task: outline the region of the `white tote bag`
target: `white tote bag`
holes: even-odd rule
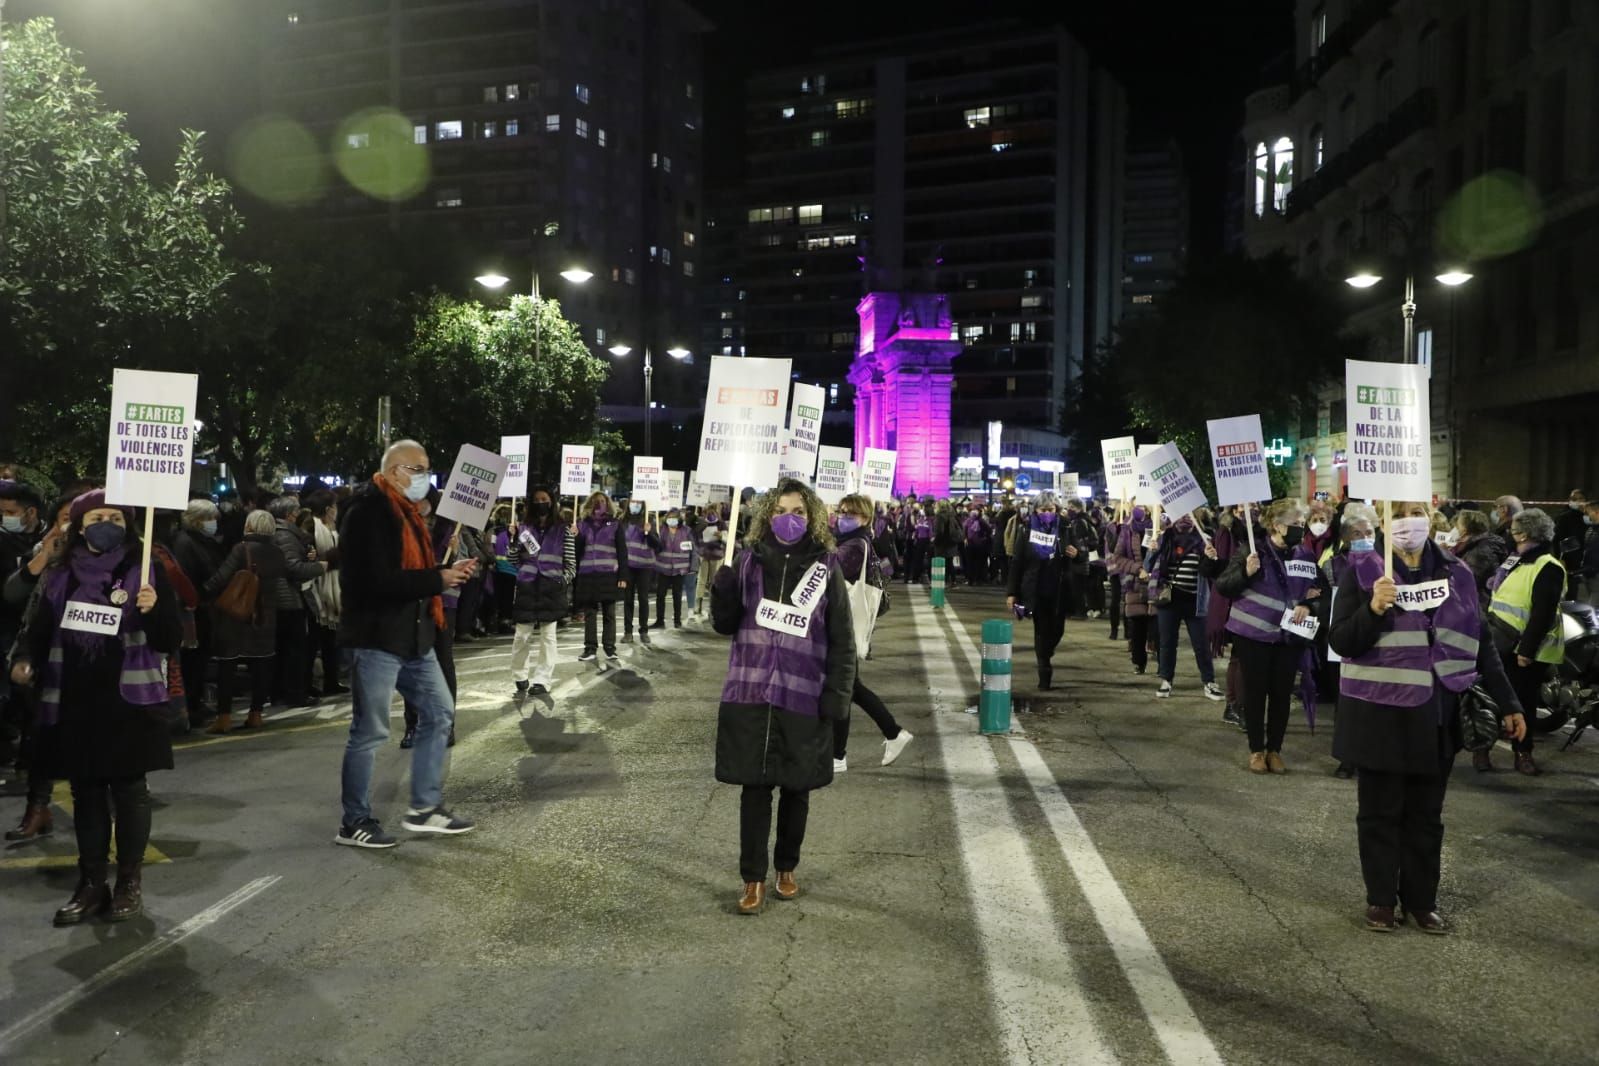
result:
[[[872,559],[872,550],[868,542],[859,579],[853,583],[845,581],[851,613],[857,657],[862,660],[869,656],[871,642],[884,591],[868,582]]]

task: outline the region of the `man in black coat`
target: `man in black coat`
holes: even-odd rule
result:
[[[1587,500],[1585,492],[1575,488],[1570,494],[1567,509],[1563,512],[1553,516],[1555,533],[1553,545],[1556,556],[1566,568],[1568,575],[1568,583],[1565,593],[1566,598],[1576,598],[1587,528],[1584,517]]]
[[[454,702],[433,648],[445,621],[441,597],[444,589],[462,586],[476,572],[477,560],[469,557],[447,567],[438,565],[429,533],[416,506],[430,488],[429,460],[425,450],[416,441],[400,441],[386,451],[380,472],[346,506],[341,531],[340,589],[342,604],[338,642],[351,650],[352,723],[342,767],[343,819],[334,843],[369,848],[389,848],[398,842],[384,831],[370,809],[370,788],[376,748],[388,740],[390,706],[396,689],[419,711],[419,726],[412,755],[411,806],[401,821],[407,831],[455,835],[475,828],[471,821],[454,816],[441,804],[447,738],[454,721]]]

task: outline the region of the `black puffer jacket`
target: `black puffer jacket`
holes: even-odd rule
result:
[[[847,591],[839,564],[808,536],[790,549],[769,536],[756,548],[764,597],[789,601],[796,585],[819,560],[830,562],[825,620],[827,643],[826,672],[817,715],[802,715],[764,705],[723,702],[719,706],[715,771],[716,780],[728,784],[778,786],[802,791],[826,786],[833,779],[833,722],[847,718],[857,670],[855,645]],[[713,626],[717,632],[737,638],[746,611],[738,579],[740,554],[732,567],[719,568],[711,592]]]
[[[276,524],[272,540],[284,557],[286,564],[284,580],[277,583],[277,606],[279,610],[293,611],[306,609],[307,605],[301,586],[323,576],[327,570],[321,563],[310,561],[307,556],[310,548],[304,535],[297,529],[280,520]]]
[[[563,548],[562,576],[558,579],[540,576],[528,581],[517,579],[512,619],[519,624],[542,624],[558,621],[568,614],[571,586],[576,572],[575,539],[568,529],[553,517],[544,529],[532,524],[527,529],[542,547],[548,537],[561,537]],[[510,545],[509,556],[519,569],[530,555],[530,549],[516,537]]]
[[[1473,573],[1481,600],[1484,604],[1488,601],[1487,582],[1507,557],[1503,540],[1494,534],[1486,533],[1462,539],[1453,550],[1453,554],[1467,565]]]
[[[180,567],[193,585],[198,589],[205,585],[227,554],[227,550],[219,539],[206,536],[198,531],[183,526],[174,534],[170,543],[171,550]]]
[[[380,650],[408,659],[421,657],[434,648],[438,630],[431,615],[431,599],[444,591],[441,569],[409,570],[402,567],[403,533],[400,522],[383,491],[370,483],[354,495],[343,510],[340,535],[342,563],[339,569],[342,612],[338,632],[340,646]]]

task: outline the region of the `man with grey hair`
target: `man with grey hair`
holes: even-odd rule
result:
[[[1517,496],[1505,495],[1495,499],[1492,517],[1494,525],[1493,531],[1503,542],[1507,555],[1515,553],[1515,543],[1510,530],[1510,523],[1525,507]]]
[[[328,563],[315,560],[315,553],[293,521],[300,508],[298,498],[279,495],[266,508],[274,520],[273,544],[284,556],[288,568],[282,580],[275,583],[277,600],[273,703],[298,709],[315,705],[317,701],[308,695],[310,664],[306,602],[302,590],[305,585],[322,577],[328,570]]]
[[[445,567],[435,557],[431,536],[416,506],[430,488],[429,459],[421,444],[406,439],[387,449],[379,472],[345,506],[341,532],[339,643],[351,651],[352,721],[341,772],[343,816],[335,844],[381,849],[396,845],[370,809],[370,794],[376,749],[388,740],[390,705],[397,689],[418,712],[418,727],[412,752],[411,804],[401,823],[411,833],[456,834],[472,831],[473,822],[450,813],[441,802],[447,739],[454,720],[454,701],[437,659],[435,645],[446,622],[441,593],[471,579],[478,563],[472,556]]]

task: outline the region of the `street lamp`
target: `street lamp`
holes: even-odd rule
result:
[[[509,277],[496,273],[486,273],[475,277],[474,281],[484,287],[493,290],[497,290],[509,283]]]
[[[1398,229],[1404,240],[1405,289],[1401,310],[1403,321],[1403,360],[1407,365],[1416,363],[1415,332],[1415,266],[1420,257],[1415,226],[1399,215],[1384,208],[1375,212],[1385,224],[1390,224]],[[1368,289],[1381,282],[1383,274],[1363,243],[1345,278],[1346,284],[1361,290]],[[1437,281],[1449,287],[1456,287],[1470,280],[1474,275],[1459,264],[1449,264],[1435,275]],[[1457,342],[1453,334],[1450,339],[1451,347]]]
[[[510,279],[505,275],[491,271],[474,277],[476,283],[492,291],[498,291],[509,283]],[[592,278],[593,273],[577,266],[573,266],[561,272],[561,277],[574,284],[583,284]],[[535,336],[534,359],[538,359],[541,351],[542,331],[542,318],[535,307]],[[536,305],[542,301],[538,271],[535,264],[532,272],[531,297]]]
[[[652,407],[652,387],[653,365],[651,349],[646,345],[643,359],[644,397],[643,454],[651,455]],[[667,350],[668,355],[680,361],[686,359],[691,355],[690,351],[680,346],[675,346]],[[609,348],[610,353],[619,358],[629,355],[632,350],[629,345],[618,343]]]

